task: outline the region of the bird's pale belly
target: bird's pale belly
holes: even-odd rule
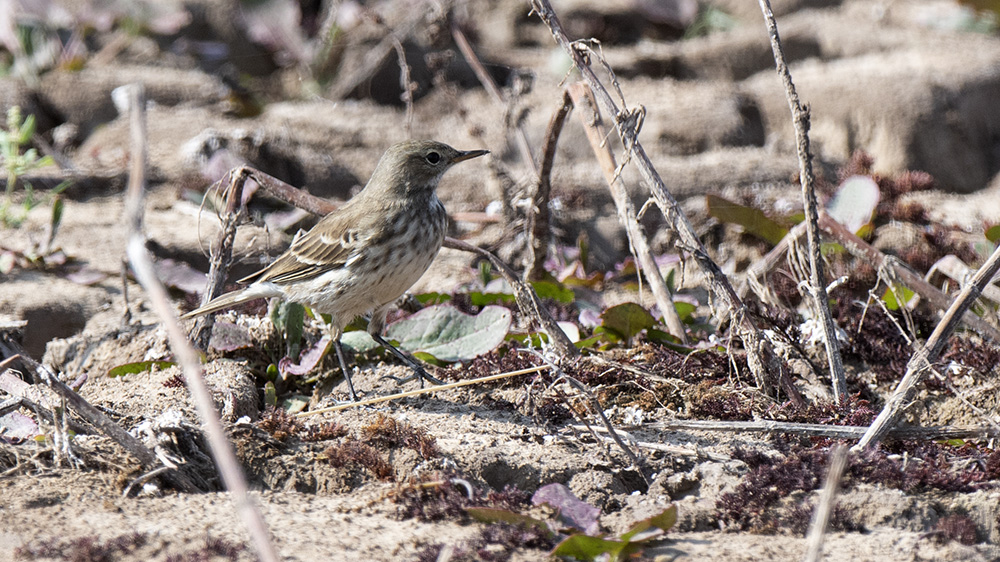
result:
[[[322,275],[307,283],[283,287],[287,298],[307,305],[315,311],[333,315],[333,325],[339,329],[357,317],[368,314],[377,309],[395,302],[425,273],[435,258],[443,239],[443,228],[439,235],[431,234],[436,240],[416,251],[400,237],[400,242],[351,260],[349,266]]]

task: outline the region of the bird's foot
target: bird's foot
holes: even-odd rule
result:
[[[418,365],[409,365],[414,373],[406,377],[397,377],[390,375],[383,376],[383,378],[391,379],[400,385],[407,383],[415,379],[419,379],[421,384],[421,388],[423,388],[425,380],[433,385],[443,385],[447,383],[431,375]]]

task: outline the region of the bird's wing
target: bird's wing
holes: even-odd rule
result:
[[[342,267],[362,241],[362,230],[355,227],[352,213],[343,213],[338,210],[323,218],[316,226],[293,242],[290,248],[264,269],[241,280],[240,283],[267,282],[281,284],[314,278],[326,272]]]

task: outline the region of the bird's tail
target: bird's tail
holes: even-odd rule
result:
[[[280,293],[266,286],[252,285],[246,288],[221,295],[208,303],[196,309],[181,316],[181,319],[188,319],[212,313],[240,304],[256,299],[269,297],[280,296]]]

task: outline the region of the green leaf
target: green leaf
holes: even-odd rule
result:
[[[61,222],[64,209],[64,202],[63,198],[58,196],[53,199],[52,206],[52,210],[50,222],[50,231],[53,233],[51,237],[54,237],[56,231],[57,232]]]
[[[594,348],[598,346],[602,339],[601,335],[595,335],[588,338],[582,339],[573,343],[577,349],[585,349]]]
[[[674,301],[674,307],[681,321],[686,323],[690,321],[694,312],[695,312],[697,307],[691,303],[680,301]]]
[[[505,523],[527,527],[537,528],[545,532],[549,536],[553,535],[547,524],[537,519],[510,511],[501,509],[480,507],[474,507],[466,509],[467,514],[475,520],[485,523]]]
[[[883,295],[882,299],[888,309],[894,311],[899,310],[901,306],[897,299],[897,293],[904,299],[904,305],[916,294],[911,290],[901,285],[895,285],[892,287],[887,288]]]
[[[264,400],[265,406],[276,406],[277,402],[276,395],[276,389],[274,383],[271,381],[267,381],[264,386]]]
[[[565,304],[572,303],[575,299],[575,295],[572,290],[558,283],[547,281],[535,281],[530,284],[540,298],[549,298]]]
[[[413,296],[417,301],[423,305],[427,305],[440,304],[445,302],[449,302],[452,298],[450,294],[435,292],[429,292],[416,295]]]
[[[29,114],[24,120],[23,122],[19,127],[17,143],[22,146],[29,144],[35,131],[36,125],[35,115]]]
[[[724,223],[739,224],[749,233],[774,245],[778,244],[789,230],[766,216],[762,211],[735,203],[714,195],[707,195],[707,202],[709,215]]]
[[[641,533],[651,529],[659,529],[662,533],[673,527],[676,523],[678,510],[676,505],[672,505],[660,513],[649,518],[640,521],[634,525],[624,534],[620,538],[626,542],[630,541]]]
[[[995,244],[1000,240],[1000,224],[997,224],[990,227],[985,230],[985,235],[987,239],[991,242]]]
[[[165,361],[143,361],[141,362],[128,363],[114,367],[108,371],[108,376],[113,378],[129,374],[135,374],[145,372],[150,370],[154,367],[161,370],[177,365],[175,362]]]
[[[573,534],[558,544],[551,553],[552,556],[568,556],[579,560],[592,561],[606,554],[610,556],[610,561],[618,560],[628,544],[622,541],[612,540],[580,534]]]
[[[356,353],[363,353],[369,351],[378,347],[378,345],[365,330],[355,330],[344,333],[341,338],[341,343],[344,348]]]
[[[665,282],[669,293],[672,295],[676,294],[675,278],[677,269],[669,269]]]
[[[288,357],[298,357],[302,338],[305,315],[305,308],[300,304],[287,301],[281,301],[272,308],[271,315],[272,322],[276,329],[284,335]]]
[[[629,340],[643,330],[653,327],[656,323],[652,315],[643,307],[634,303],[624,303],[605,310],[601,315],[602,327],[606,330],[614,333],[622,339]]]
[[[490,305],[509,303],[515,302],[515,298],[513,294],[501,293],[471,292],[469,293],[470,303],[475,306],[482,307]]]
[[[508,309],[497,306],[487,306],[476,316],[468,315],[449,305],[439,305],[424,309],[409,317],[393,324],[386,329],[386,335],[400,343],[400,347],[411,352],[423,351],[429,353],[439,360],[449,362],[470,359],[492,350],[504,340],[511,323],[511,314]]]
[[[649,328],[646,332],[646,336],[649,341],[665,344],[667,343],[674,344],[680,343],[680,339],[667,332],[654,328]]]

